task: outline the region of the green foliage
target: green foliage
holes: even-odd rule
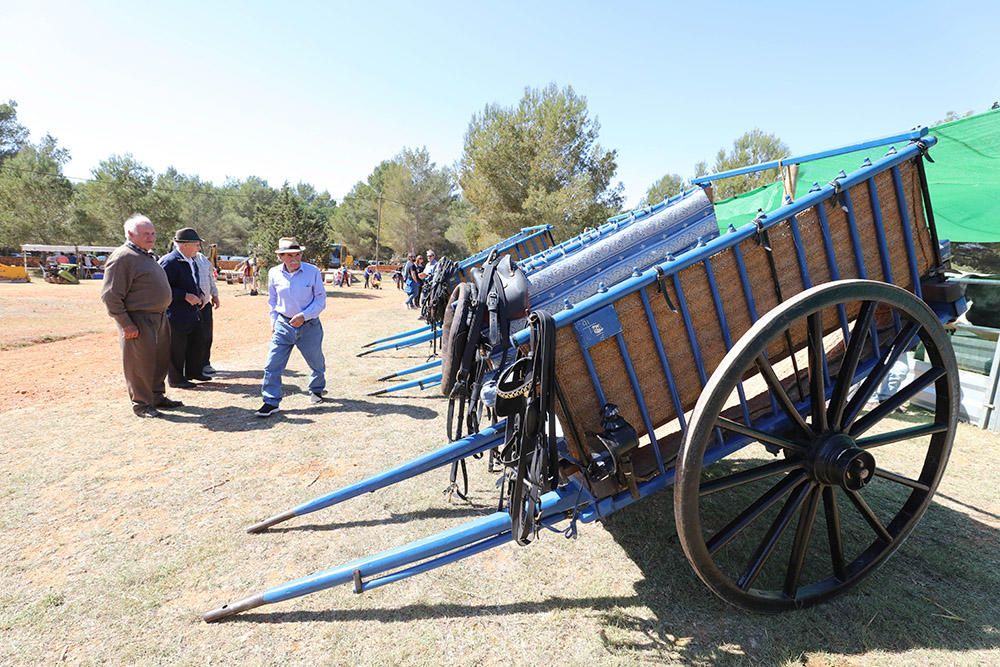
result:
[[[733,169],[788,157],[790,152],[787,146],[776,136],[756,128],[735,139],[728,154],[724,148],[720,148],[715,160],[713,174]],[[740,194],[774,181],[780,176],[778,168],[739,176],[715,182],[713,188],[716,201]]]
[[[385,259],[412,250],[420,252],[433,247],[440,257],[445,254],[465,256],[468,252],[464,232],[452,232],[453,228],[464,230],[470,214],[469,207],[457,196],[454,172],[432,162],[426,149],[404,149],[395,157],[379,164],[366,180],[355,185],[334,214],[331,225],[331,241],[346,243],[356,257],[374,258],[377,239],[380,245],[379,257]]]
[[[0,165],[16,154],[23,148],[28,145],[28,130],[17,121],[17,104],[13,99],[4,104],[0,104]]]
[[[328,248],[328,232],[327,217],[319,209],[313,208],[286,183],[271,203],[259,210],[257,216],[257,225],[251,236],[252,247],[267,267],[277,262],[274,252],[278,245],[278,240],[283,237],[295,237],[301,245],[306,246],[305,259],[322,267],[326,266],[326,256]]]
[[[554,225],[556,237],[565,238],[589,226],[596,226],[620,209],[622,202],[622,185],[610,186],[617,168],[615,151],[605,151],[597,142],[600,126],[597,120],[589,118],[585,98],[577,95],[571,87],[560,89],[551,84],[542,90],[528,88],[517,107],[508,108],[492,104],[473,116],[465,136],[465,146],[460,165],[460,182],[464,195],[474,208],[480,236],[509,236],[523,227],[547,223]]]
[[[676,174],[666,174],[649,188],[642,203],[646,205],[656,204],[671,196],[681,193],[684,188],[684,179],[680,176]]]
[[[404,148],[385,171],[383,196],[382,233],[390,245],[401,253],[411,251],[420,253],[430,247],[435,247],[436,252],[443,252],[441,247],[450,224],[450,211],[456,199],[454,177],[450,169],[437,167],[430,159],[429,154],[425,148],[413,150]]]
[[[47,134],[37,146],[31,145],[24,146],[14,155],[0,165],[0,246],[16,247],[30,239],[36,239],[43,243],[56,243],[65,237],[69,206],[73,195],[72,185],[62,173],[62,168],[69,159],[69,151],[58,146],[56,140]]]
[[[178,205],[164,191],[154,192],[155,175],[150,168],[138,162],[132,155],[120,156],[114,155],[102,162],[92,171],[93,179],[78,186],[74,205],[80,210],[82,218],[97,237],[89,240],[102,243],[117,243],[123,239],[122,223],[133,214],[140,213],[146,215],[154,222],[159,232],[158,250],[163,251],[169,244],[167,231],[180,226]]]
[[[378,232],[379,194],[383,190],[386,172],[390,167],[390,161],[383,161],[374,170],[365,181],[358,182],[345,197],[332,216],[331,225],[331,242],[346,244],[353,255],[357,257],[374,257]],[[379,255],[383,258],[393,255],[393,249],[387,246],[383,238]]]

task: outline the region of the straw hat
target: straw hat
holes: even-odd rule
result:
[[[301,246],[298,242],[295,237],[281,237],[278,242],[278,247],[276,250],[276,254],[291,253],[301,253],[306,249],[305,246]]]

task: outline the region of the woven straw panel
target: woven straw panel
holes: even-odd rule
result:
[[[645,289],[654,318],[653,326],[661,339],[683,409],[688,412],[695,404],[702,387],[693,349],[698,346],[706,377],[710,377],[727,352],[722,323],[716,312],[704,262],[685,268],[679,275],[684,301],[693,325],[696,341],[690,341],[680,312],[670,312],[655,283]],[[676,418],[674,404],[639,293],[630,294],[613,303],[654,429]],[[561,405],[556,405],[573,457],[581,458],[581,441],[587,431],[600,431],[600,406],[572,326],[565,326],[557,333],[557,375],[572,419],[568,421]],[[820,203],[826,212],[834,258],[827,257],[817,211],[813,207],[796,216],[812,286],[831,280],[830,261],[837,267],[840,279],[859,278],[862,274],[854,255],[847,215],[838,196]],[[590,353],[607,400],[616,403],[627,420],[644,436],[647,431],[615,337],[591,347]],[[730,340],[734,343],[753,325],[748,300],[739,277],[735,248],[727,248],[708,259],[719,292]],[[886,239],[893,282],[912,291],[913,287],[892,173],[887,171],[874,178]],[[914,242],[918,274],[924,275],[935,259],[923,212],[917,169],[912,161],[899,165]],[[872,280],[885,280],[867,182],[851,187],[849,192],[861,244],[865,275]],[[751,285],[752,298],[759,317],[777,305],[779,299],[765,249],[752,237],[738,244]],[[768,230],[782,301],[802,291],[804,287],[790,224],[786,221]],[[804,324],[792,330],[793,346],[799,350],[806,340]],[[786,348],[779,341],[770,352],[773,361],[785,354]],[[828,333],[840,325],[832,314],[823,321]],[[671,285],[668,291],[673,304],[681,311],[681,301]],[[677,448],[677,438],[672,438],[670,448]],[[666,451],[667,459],[676,452]]]

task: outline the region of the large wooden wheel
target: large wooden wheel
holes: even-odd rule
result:
[[[830,282],[805,291],[768,312],[729,351],[702,392],[690,420],[678,459],[674,503],[679,540],[697,575],[722,599],[744,609],[773,612],[808,606],[841,594],[873,571],[901,545],[929,505],[947,462],[957,423],[958,372],[950,340],[932,309],[909,292],[889,284],[860,280]],[[914,348],[925,361],[875,406],[868,400]],[[932,384],[937,398],[933,409],[898,412],[904,404]]]

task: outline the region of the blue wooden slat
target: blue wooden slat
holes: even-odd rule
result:
[[[891,171],[896,193],[897,204],[907,252],[907,256],[914,293],[922,299],[922,291],[915,253],[915,248],[909,214],[906,206],[905,193],[898,166],[892,166]]]
[[[652,446],[660,475],[665,474],[665,469],[658,439],[655,434],[651,417],[643,395],[643,391],[640,385],[623,335],[620,333],[615,336],[635,398]]]

